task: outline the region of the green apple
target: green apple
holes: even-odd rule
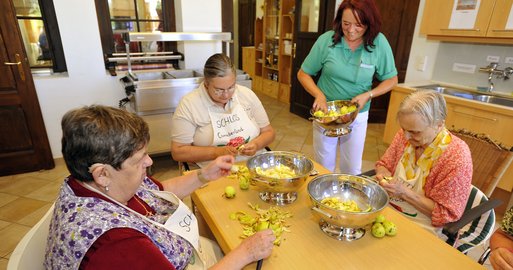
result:
[[[381,238],[385,236],[385,230],[384,226],[380,223],[374,223],[371,229],[372,235],[377,238]]]
[[[234,187],[232,186],[227,186],[225,187],[224,196],[227,198],[231,198],[235,197],[236,192]]]
[[[383,223],[385,220],[385,216],[381,214],[379,214],[375,219],[375,223]]]
[[[239,188],[242,190],[248,190],[249,188],[250,182],[248,178],[242,175],[240,176],[239,177]]]
[[[389,236],[395,236],[397,233],[397,228],[395,224],[393,222],[389,221],[385,221],[382,223],[385,231],[385,234]]]

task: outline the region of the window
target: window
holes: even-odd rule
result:
[[[126,48],[123,39],[123,33],[132,32],[144,32],[159,31],[172,32],[176,31],[174,10],[174,0],[95,0],[103,51],[106,58],[111,56],[116,53],[126,53]],[[176,47],[176,42],[145,42],[141,43],[133,42],[130,45],[130,52],[142,52],[173,51]]]
[[[17,20],[19,25],[30,66],[32,70],[44,68],[49,68],[56,72],[64,72],[67,70],[54,8],[52,0],[14,0],[13,2],[15,7]]]

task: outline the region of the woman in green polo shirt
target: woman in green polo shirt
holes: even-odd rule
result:
[[[327,101],[340,100],[351,100],[359,104],[360,111],[352,125],[352,132],[341,137],[328,137],[323,134],[323,129],[314,121],[313,133],[315,160],[330,170],[335,172],[337,151],[340,148],[340,172],[358,175],[361,171],[362,158],[367,126],[368,114],[371,98],[384,94],[392,89],[397,83],[397,72],[391,48],[385,36],[380,32],[381,26],[381,20],[379,12],[373,0],[344,0],[338,8],[333,24],[333,30],[326,32],[317,39],[309,54],[305,59],[297,75],[298,79],[302,85],[314,98],[313,109],[327,111]],[[379,85],[372,89],[372,83],[374,76],[380,81]],[[311,77],[316,75],[321,72],[317,85]]]

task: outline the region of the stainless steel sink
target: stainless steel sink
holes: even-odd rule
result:
[[[453,96],[479,101],[492,104],[500,105],[504,106],[513,107],[513,99],[509,99],[507,98],[490,95],[479,93],[448,87],[438,84],[431,84],[429,85],[417,86],[416,89],[427,89],[434,90],[440,93]]]
[[[484,102],[489,103],[506,106],[511,107],[513,107],[513,99],[509,99],[495,96],[485,95],[475,95],[474,98],[474,100],[476,100]]]
[[[462,97],[464,98],[473,99],[472,93],[463,90],[452,88],[445,87],[438,84],[435,84],[431,85],[419,86],[415,88],[424,89],[428,89],[436,91],[442,94],[444,94]]]

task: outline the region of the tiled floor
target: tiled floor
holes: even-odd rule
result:
[[[60,158],[56,163],[56,167],[52,170],[0,177],[0,238],[2,242],[0,246],[0,270],[6,269],[9,257],[18,242],[29,229],[38,221],[51,205],[55,199],[62,181],[68,174],[64,163]],[[287,105],[268,97],[259,95],[266,109],[277,134],[276,139],[269,147],[274,150],[300,151],[311,157],[313,152],[311,122],[290,113]],[[383,153],[387,146],[382,143],[384,124],[369,124],[365,145],[363,170],[372,168],[374,163]],[[168,157],[155,157],[154,161],[153,174],[157,179],[166,179],[178,175],[178,164]],[[469,256],[476,258],[482,253],[483,248],[477,248]],[[491,269],[490,265],[486,266]]]

